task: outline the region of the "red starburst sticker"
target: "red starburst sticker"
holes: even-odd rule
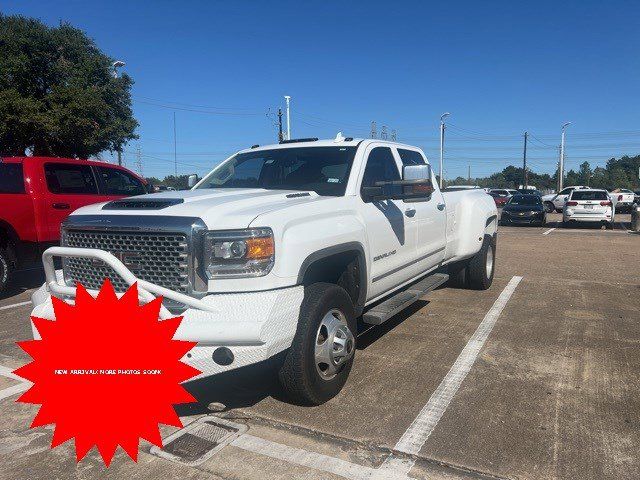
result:
[[[18,402],[42,404],[30,427],[55,424],[51,448],[75,438],[76,458],[79,462],[92,447],[96,446],[106,465],[110,464],[118,444],[136,462],[140,437],[162,448],[158,423],[183,427],[173,408],[174,404],[194,402],[194,398],[179,384],[201,372],[179,360],[196,344],[172,339],[182,319],[178,317],[159,321],[161,298],[139,306],[137,285],[133,285],[120,299],[116,295],[108,278],[95,299],[79,284],[74,306],[53,297],[55,321],[31,317],[42,339],[22,342],[17,344],[33,358],[32,362],[16,370],[16,374],[32,382],[32,387],[19,398]]]

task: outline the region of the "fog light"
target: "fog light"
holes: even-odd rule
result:
[[[227,366],[234,362],[234,356],[232,352],[229,348],[225,347],[219,347],[213,352],[212,357],[213,361],[217,364],[223,366]]]

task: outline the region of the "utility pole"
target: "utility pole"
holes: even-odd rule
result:
[[[286,106],[287,126],[287,140],[291,140],[291,135],[290,114],[290,101],[291,97],[287,95],[284,96],[286,102]]]
[[[559,193],[562,188],[561,185],[561,146],[559,145],[557,146],[559,158],[558,159],[558,165],[557,186],[557,193]]]
[[[177,178],[177,144],[176,123],[176,115],[174,110],[173,114],[174,132],[174,173]]]
[[[118,165],[121,166],[122,166],[122,148],[120,144],[117,149],[117,155]]]
[[[563,186],[564,171],[565,167],[564,165],[565,153],[565,131],[567,126],[571,125],[571,122],[567,122],[562,125],[561,145],[560,154],[560,165],[559,186],[559,190],[562,190]]]
[[[140,147],[138,144],[136,152],[137,161],[136,162],[136,167],[138,172],[142,177],[143,175],[142,156]]]
[[[376,137],[377,139],[377,128],[376,123],[377,122],[373,121],[371,123],[371,138],[375,139]]]
[[[470,186],[471,183],[471,166],[469,163],[468,168],[468,182]]]
[[[391,139],[392,141],[396,141],[397,140],[396,131],[394,128],[391,132]]]
[[[283,136],[282,111],[282,109],[278,108],[278,140],[280,144],[284,139]]]
[[[444,167],[443,169],[444,161],[444,141],[445,127],[446,129],[444,119],[451,114],[449,112],[445,112],[445,113],[441,115],[440,130],[440,157],[439,180],[439,185],[442,190],[443,185]]]
[[[523,188],[527,189],[527,165],[526,161],[527,153],[527,146],[528,132],[524,132],[524,141],[523,162],[523,173],[522,182]]]

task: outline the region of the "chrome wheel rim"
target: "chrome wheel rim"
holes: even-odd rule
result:
[[[342,368],[354,354],[355,346],[355,342],[354,337],[348,326],[345,315],[337,309],[332,309],[322,318],[316,334],[314,356],[316,369],[321,378],[329,380],[336,376]]]
[[[493,249],[490,246],[487,251],[486,258],[486,276],[487,278],[491,278],[492,272],[493,271],[494,259]]]

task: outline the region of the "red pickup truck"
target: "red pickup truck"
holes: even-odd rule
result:
[[[0,292],[7,287],[11,272],[19,266],[32,262],[48,247],[60,241],[60,224],[71,212],[86,205],[149,192],[149,186],[145,180],[125,168],[96,161],[41,157],[0,157]]]

